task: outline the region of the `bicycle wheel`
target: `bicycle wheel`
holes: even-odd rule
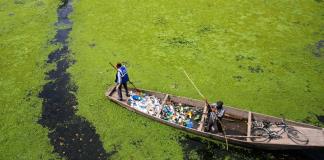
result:
[[[288,128],[287,129],[287,134],[289,138],[293,141],[298,144],[307,144],[309,141],[309,139],[302,133],[294,128],[290,127]]]
[[[266,142],[270,140],[269,138],[269,134],[267,130],[263,128],[253,128],[251,132],[251,136],[257,136],[259,137],[255,137],[251,138],[251,141],[258,142]]]

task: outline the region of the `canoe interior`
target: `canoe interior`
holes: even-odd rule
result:
[[[309,139],[308,144],[297,144],[287,137],[287,134],[283,134],[282,138],[263,143],[263,142],[256,143],[251,141],[247,136],[251,134],[247,132],[251,130],[251,122],[256,121],[268,120],[273,123],[281,121],[281,118],[274,117],[257,113],[247,111],[238,109],[231,107],[225,106],[225,116],[223,119],[223,124],[227,135],[235,136],[235,138],[229,137],[230,142],[242,145],[243,144],[249,145],[255,147],[255,146],[270,147],[281,145],[282,149],[291,149],[301,147],[317,147],[324,148],[324,133],[322,128],[302,123],[291,121],[286,121],[288,125],[292,126],[306,135]],[[162,105],[170,102],[175,103],[179,103],[193,107],[204,109],[205,105],[204,101],[196,100],[184,97],[176,96],[171,95],[163,93],[145,90],[141,90],[149,95],[153,95],[159,99]],[[219,133],[217,134],[212,134],[199,129],[199,122],[196,123],[192,129],[189,129],[179,125],[173,123],[167,122],[159,118],[150,115],[145,113],[139,113],[147,117],[152,118],[168,125],[198,134],[207,137],[211,137],[215,139],[222,139],[223,135]],[[124,101],[118,101],[118,95],[116,91],[112,88],[107,91],[106,95],[108,98],[122,105],[128,109],[132,110],[136,112],[141,112],[137,111],[128,105],[126,100]],[[126,95],[123,89],[123,98],[126,99]],[[129,90],[135,92],[135,90],[130,88]],[[203,124],[203,121],[200,122]]]
[[[243,112],[233,108],[226,108],[226,112],[225,117],[224,117],[222,122],[224,126],[226,134],[231,135],[240,135],[244,136],[247,135],[247,124],[248,112]],[[203,108],[205,104],[205,102],[201,101],[199,101],[183,97],[175,96],[169,96],[171,97],[171,101],[185,104],[193,106],[198,106]]]
[[[242,136],[247,134],[247,113],[240,113],[235,109],[226,109],[226,113],[224,118],[223,121],[223,125],[225,126],[226,130],[226,134],[233,135],[242,135]],[[165,98],[166,100],[165,104],[169,101],[173,103],[180,103],[184,105],[194,107],[201,108],[203,109],[205,104],[203,101],[199,101],[183,97],[169,95],[162,93],[155,92],[149,91],[145,91],[145,93],[149,95],[153,95],[160,99],[162,104],[162,102]],[[116,91],[115,91],[109,95],[114,99],[118,99],[118,95]],[[122,94],[123,92],[123,96],[124,100],[126,98],[126,94],[123,89]],[[193,129],[197,129],[199,124],[195,123]],[[135,92],[137,91],[133,89],[129,89],[129,91],[131,91]],[[121,102],[127,104],[125,100]]]

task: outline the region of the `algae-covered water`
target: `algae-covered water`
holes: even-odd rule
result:
[[[271,0],[231,1],[219,0],[165,1],[161,0],[149,1],[76,0],[70,1],[28,0],[16,0],[10,1],[0,0],[0,71],[1,75],[0,80],[0,159],[83,159],[88,155],[95,159],[282,159],[302,159],[319,158],[299,152],[271,152],[259,150],[252,150],[231,146],[226,152],[224,144],[187,134],[132,113],[107,100],[103,92],[114,83],[115,72],[108,63],[122,62],[127,66],[130,77],[137,87],[199,99],[200,97],[182,72],[181,67],[186,70],[204,95],[212,102],[221,99],[227,105],[275,116],[283,114],[290,119],[324,127],[324,52],[324,3],[320,0],[289,0],[283,1]],[[59,14],[59,9],[67,5],[67,1],[71,3],[72,12]],[[48,116],[54,126],[45,124],[41,120],[49,120]],[[57,43],[61,37],[65,42]],[[94,145],[92,136],[97,138]],[[59,32],[68,29],[68,33]],[[91,151],[89,145],[93,145]]]

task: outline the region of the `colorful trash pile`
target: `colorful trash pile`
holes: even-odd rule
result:
[[[132,107],[140,111],[173,123],[190,128],[197,128],[202,116],[203,110],[203,108],[180,104],[181,103],[173,103],[169,101],[162,107],[161,102],[161,100],[153,95],[149,95],[145,93],[133,92],[131,90],[127,103]]]
[[[160,99],[157,98],[157,97],[149,95],[145,93],[135,93],[131,91],[130,94],[128,101],[127,101],[130,106],[142,112],[147,113],[153,116],[159,116],[159,114],[158,114],[161,108],[161,104]]]
[[[161,114],[161,118],[167,121],[180,125],[184,126],[188,128],[197,128],[201,119],[203,111],[203,108],[195,107],[187,105],[173,103],[169,102],[169,103],[163,106]]]

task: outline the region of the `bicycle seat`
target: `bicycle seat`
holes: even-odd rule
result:
[[[275,123],[278,127],[280,125],[284,125],[284,123],[282,122],[275,122]]]

